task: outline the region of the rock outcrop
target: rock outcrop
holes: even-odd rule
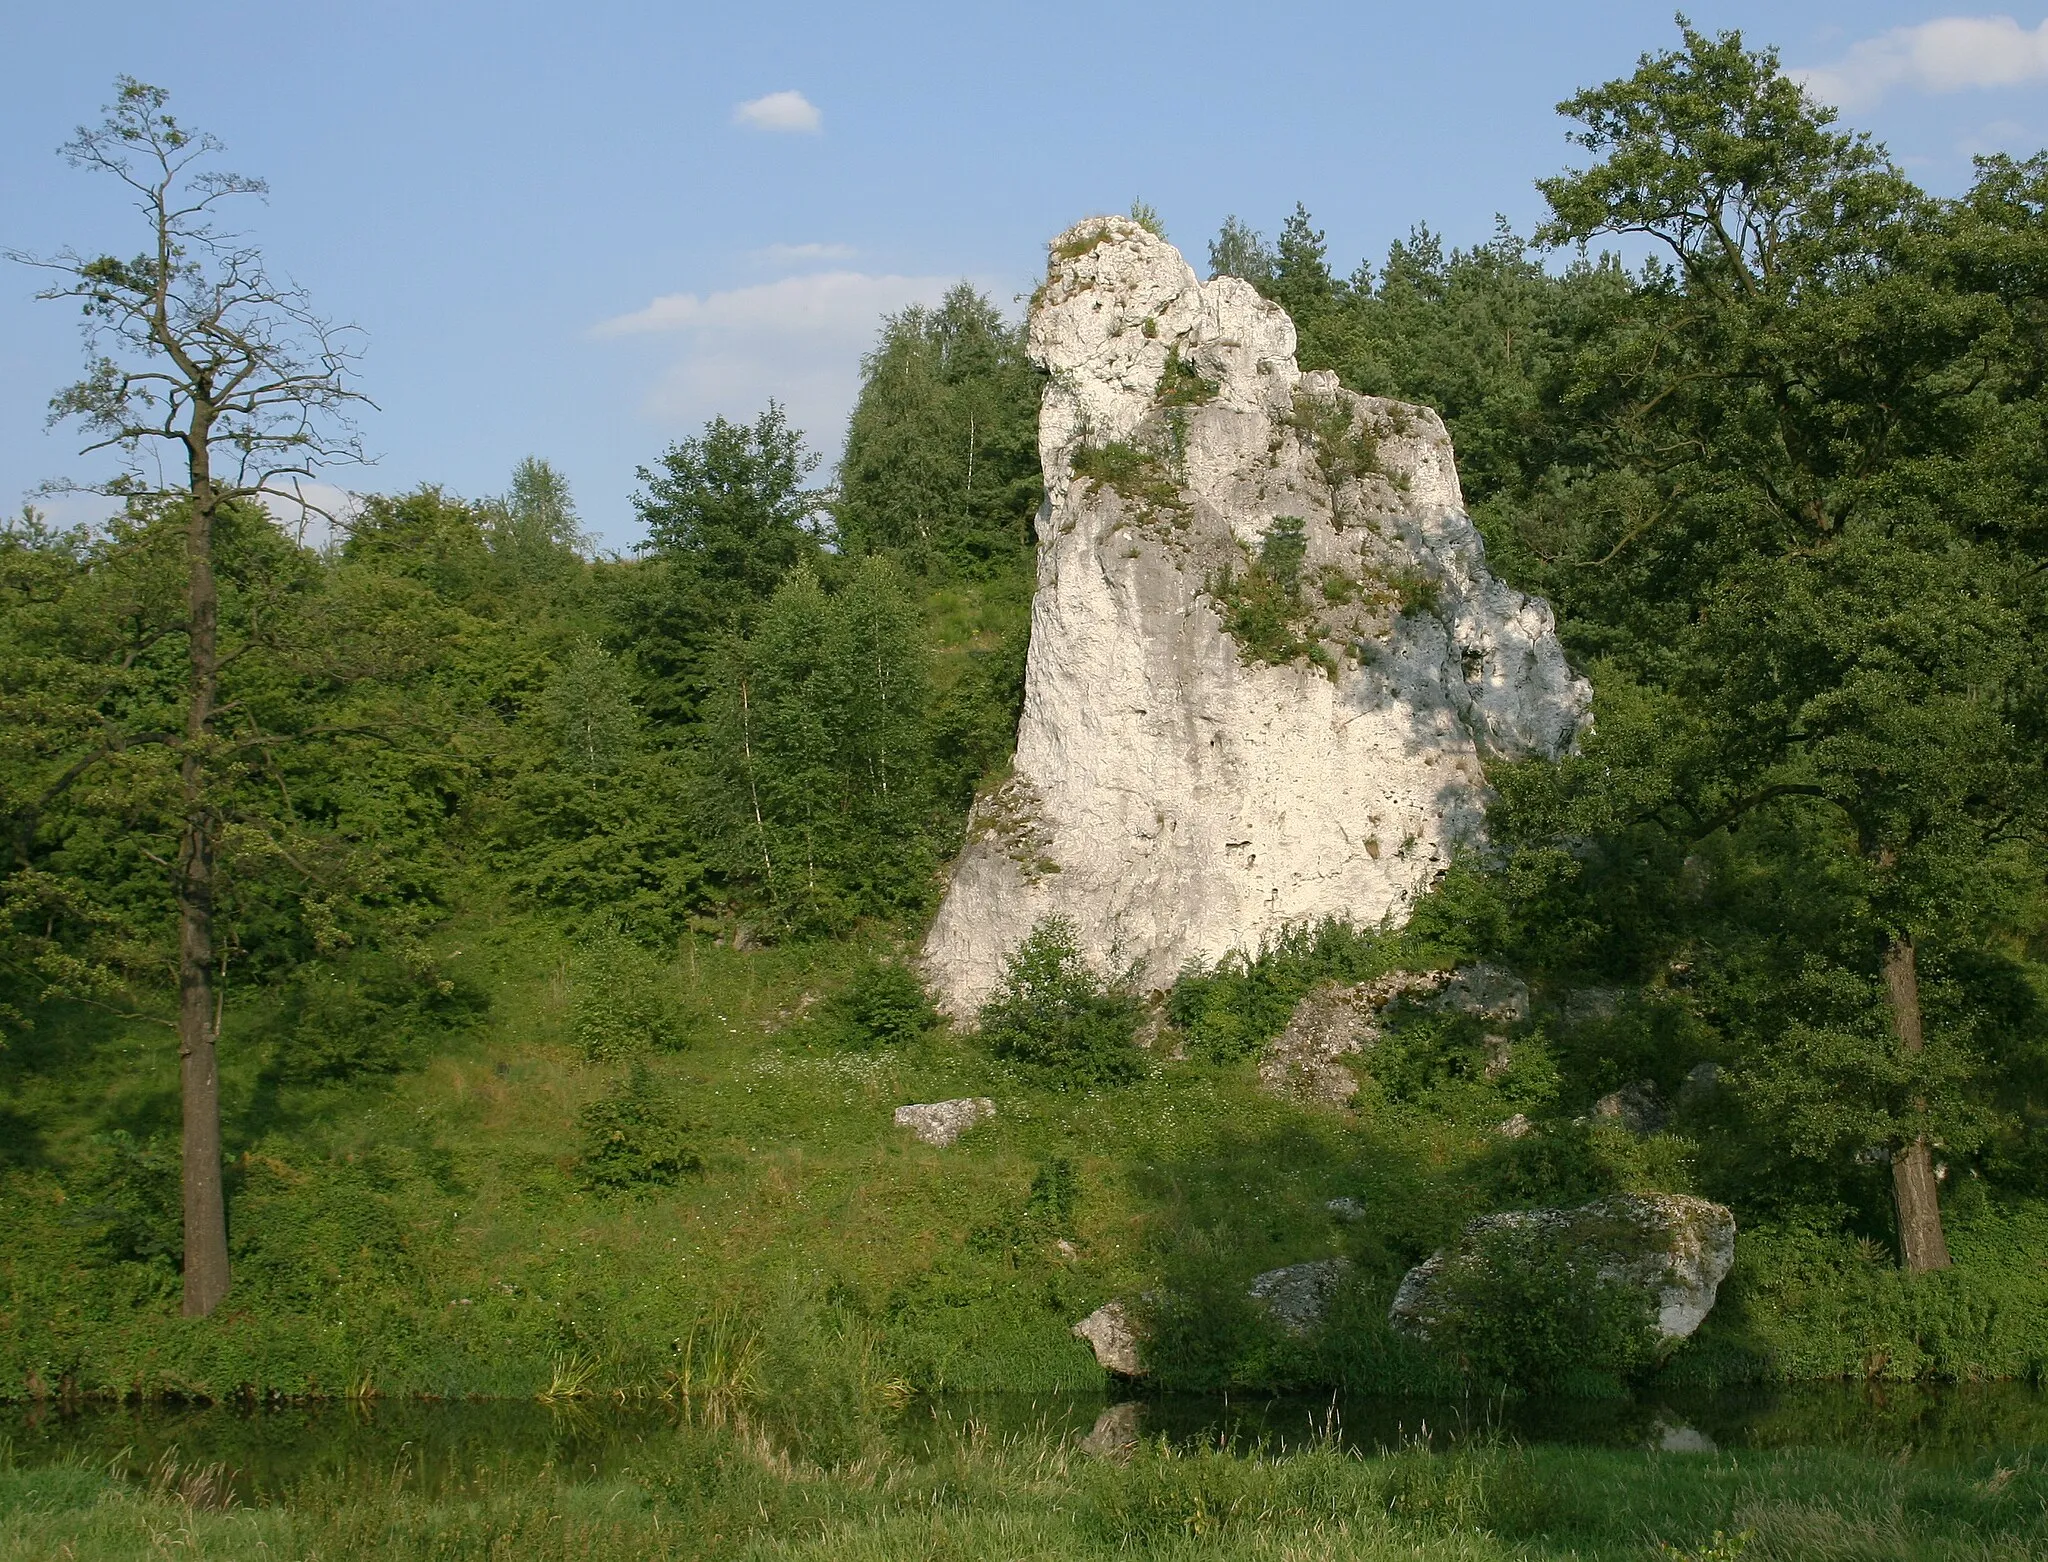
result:
[[[1661,1194],[1616,1194],[1578,1208],[1504,1212],[1470,1221],[1453,1247],[1439,1251],[1406,1274],[1389,1313],[1394,1328],[1424,1339],[1451,1320],[1463,1303],[1464,1280],[1481,1278],[1479,1271],[1494,1264],[1563,1260],[1590,1283],[1621,1285],[1642,1290],[1655,1309],[1657,1333],[1668,1342],[1690,1337],[1714,1305],[1719,1285],[1733,1264],[1736,1229],[1732,1213],[1721,1205],[1689,1195]],[[1494,1239],[1503,1235],[1535,1239],[1502,1243]]]
[[[1395,998],[1436,989],[1445,983],[1445,973],[1412,973],[1397,971],[1368,982],[1352,984],[1324,983],[1302,996],[1283,1031],[1268,1044],[1257,1065],[1261,1087],[1271,1094],[1339,1106],[1348,1105],[1359,1089],[1359,1078],[1342,1059],[1367,1052],[1380,1037],[1379,1012]]]
[[[1029,321],[1030,351],[1048,373],[1039,435],[1046,482],[1023,716],[1012,778],[978,804],[924,958],[946,1009],[967,1018],[1000,979],[1003,959],[1047,913],[1069,916],[1091,961],[1163,988],[1188,960],[1210,961],[1322,917],[1396,921],[1483,821],[1484,758],[1567,750],[1587,712],[1590,691],[1567,667],[1548,606],[1493,578],[1463,503],[1447,434],[1434,412],[1342,390],[1332,373],[1299,371],[1290,319],[1238,278],[1201,281],[1171,245],[1125,218],[1090,218],[1058,237]]]
[[[938,1102],[908,1104],[895,1109],[893,1120],[896,1126],[907,1128],[924,1143],[941,1148],[949,1146],[974,1125],[995,1115],[995,1104],[991,1098],[962,1098]]]

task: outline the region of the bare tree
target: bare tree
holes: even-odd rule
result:
[[[177,755],[180,792],[179,840],[171,875],[178,920],[177,973],[183,1128],[184,1314],[209,1315],[228,1291],[217,1046],[221,1010],[214,985],[215,858],[220,822],[214,782],[231,743],[219,734],[221,672],[240,650],[222,648],[215,568],[215,525],[225,506],[278,501],[332,520],[305,487],[322,468],[364,460],[350,411],[366,398],[350,385],[357,333],[315,315],[302,288],[272,278],[258,249],[218,224],[217,209],[235,197],[264,195],[263,182],[204,166],[223,149],[214,137],[185,128],[166,111],[167,92],[124,76],[102,125],[80,129],[61,152],[73,166],[111,175],[128,188],[147,235],[136,257],[8,254],[57,275],[39,298],[77,302],[83,308],[87,374],[52,398],[52,423],[76,419],[91,436],[83,451],[115,455],[120,471],[105,483],[70,486],[182,510],[185,524],[185,611],[180,630],[188,648],[183,720],[178,731],[150,735]]]

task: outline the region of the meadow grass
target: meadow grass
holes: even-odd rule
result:
[[[398,1468],[312,1477],[258,1501],[237,1502],[211,1474],[164,1459],[139,1470],[74,1463],[0,1470],[0,1558],[127,1558],[175,1553],[216,1557],[555,1558],[1086,1558],[1128,1555],[1228,1559],[1403,1558],[1764,1559],[2014,1559],[2039,1556],[2048,1544],[2048,1477],[2037,1455],[1987,1455],[1955,1465],[1818,1450],[1707,1456],[1487,1444],[1362,1456],[1329,1446],[1281,1458],[1141,1445],[1119,1460],[1083,1457],[1070,1439],[960,1439],[934,1457],[915,1461],[872,1453],[827,1470],[741,1423],[651,1445],[639,1469],[591,1480],[564,1469],[511,1478],[484,1465],[427,1493]]]

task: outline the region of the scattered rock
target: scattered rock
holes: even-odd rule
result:
[[[1368,1212],[1366,1206],[1358,1199],[1348,1196],[1341,1196],[1327,1201],[1325,1205],[1326,1210],[1340,1220],[1349,1223],[1358,1223],[1366,1219]]]
[[[1483,1067],[1483,1077],[1490,1081],[1499,1079],[1509,1071],[1512,1065],[1512,1051],[1509,1039],[1505,1036],[1497,1034],[1487,1034],[1482,1039],[1485,1056]]]
[[[1500,1135],[1509,1139],[1519,1139],[1530,1136],[1536,1132],[1534,1124],[1525,1113],[1517,1112],[1496,1126],[1495,1132]]]
[[[1080,1249],[1071,1241],[1064,1238],[1055,1240],[1054,1247],[1055,1252],[1063,1261],[1070,1262],[1076,1261],[1080,1255]]]
[[[1624,994],[1622,989],[1611,987],[1592,987],[1573,990],[1567,994],[1562,1005],[1562,1016],[1566,1023],[1574,1025],[1613,1018],[1618,1011]]]
[[[980,1122],[995,1115],[995,1104],[990,1098],[964,1098],[938,1102],[903,1105],[894,1111],[894,1123],[900,1127],[907,1127],[924,1143],[937,1147],[949,1147],[960,1135]]]
[[[1596,1101],[1593,1111],[1595,1117],[1615,1121],[1632,1134],[1644,1135],[1656,1132],[1665,1124],[1666,1114],[1653,1081],[1643,1080],[1623,1086]]]
[[[1530,1004],[1529,987],[1518,976],[1502,967],[1482,963],[1456,970],[1443,984],[1438,1001],[1441,1008],[1486,1020],[1513,1024],[1528,1018]]]
[[[1253,1299],[1264,1303],[1272,1317],[1289,1334],[1303,1337],[1321,1324],[1331,1298],[1356,1267],[1346,1258],[1334,1258],[1295,1264],[1261,1274],[1252,1281],[1249,1292]]]
[[[1703,1061],[1694,1065],[1687,1075],[1678,1092],[1676,1104],[1681,1110],[1696,1110],[1714,1098],[1720,1091],[1720,1073],[1718,1065],[1710,1061]]]
[[[1047,374],[1038,432],[1046,495],[1038,520],[1037,590],[1012,782],[997,805],[977,808],[925,947],[926,970],[947,1013],[968,1020],[1001,979],[1003,961],[1048,913],[1071,917],[1085,955],[1104,972],[1135,961],[1143,987],[1164,990],[1190,960],[1209,963],[1334,915],[1365,926],[1401,920],[1459,847],[1484,836],[1485,760],[1492,756],[1568,752],[1590,709],[1590,687],[1568,667],[1549,605],[1494,577],[1464,503],[1448,433],[1435,411],[1347,391],[1332,373],[1298,368],[1295,329],[1284,310],[1233,276],[1203,281],[1171,245],[1125,217],[1092,217],[1057,237],[1028,322],[1029,352]],[[1346,583],[1339,591],[1306,593],[1284,661],[1238,642],[1212,584],[1248,556],[1281,515],[1300,518],[1304,578]]]
[[[1073,1326],[1070,1333],[1090,1343],[1099,1366],[1123,1377],[1137,1377],[1144,1373],[1137,1334],[1121,1302],[1110,1301]]]
[[[1131,1452],[1139,1441],[1143,1407],[1137,1401],[1127,1401],[1107,1407],[1101,1412],[1089,1433],[1081,1439],[1078,1448],[1084,1455],[1103,1458],[1118,1458]]]
[[[1504,1212],[1470,1221],[1453,1247],[1439,1251],[1405,1275],[1390,1311],[1390,1322],[1397,1330],[1425,1338],[1448,1319],[1457,1305],[1455,1281],[1494,1259],[1497,1252],[1485,1239],[1500,1230],[1539,1232],[1544,1252],[1561,1252],[1591,1266],[1601,1281],[1636,1286],[1652,1294],[1657,1310],[1657,1330],[1668,1341],[1690,1336],[1714,1304],[1719,1284],[1733,1263],[1736,1229],[1728,1208],[1689,1195],[1661,1194],[1616,1194],[1578,1208]]]
[[[1651,1446],[1658,1451],[1670,1453],[1711,1453],[1717,1451],[1717,1445],[1710,1436],[1685,1423],[1660,1420],[1653,1424]]]
[[[1357,1076],[1339,1059],[1366,1051],[1380,1038],[1379,1012],[1397,996],[1436,990],[1445,979],[1442,973],[1393,972],[1361,984],[1328,983],[1311,990],[1298,1002],[1285,1030],[1267,1046],[1257,1069],[1262,1087],[1271,1094],[1341,1106],[1348,1104],[1358,1090]]]

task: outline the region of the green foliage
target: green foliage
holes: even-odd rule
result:
[[[1226,564],[1204,587],[1221,611],[1225,628],[1245,655],[1254,662],[1282,664],[1301,656],[1314,656],[1319,643],[1302,631],[1313,626],[1315,605],[1303,597],[1301,573],[1306,547],[1302,518],[1278,515],[1263,534],[1257,555],[1241,570]]]
[[[1539,1226],[1497,1228],[1484,1234],[1468,1254],[1451,1258],[1442,1277],[1443,1321],[1431,1334],[1431,1345],[1459,1362],[1461,1369],[1481,1380],[1547,1393],[1584,1385],[1587,1376],[1607,1374],[1618,1380],[1650,1363],[1655,1356],[1655,1305],[1643,1289],[1600,1276],[1598,1256],[1582,1253]]]
[[[843,546],[856,553],[893,552],[920,572],[986,580],[1028,561],[1032,521],[1043,495],[1037,448],[1037,415],[1041,377],[1026,358],[1021,329],[1006,323],[989,300],[962,282],[934,310],[917,305],[885,320],[878,345],[863,361],[863,387],[849,424],[835,513]]]
[[[1145,1062],[1134,1041],[1140,1007],[1125,978],[1107,982],[1090,968],[1079,949],[1075,927],[1056,913],[1041,920],[1005,962],[1004,980],[979,1013],[982,1039],[996,1057],[1018,1064],[1054,1089],[1079,1089],[1128,1083],[1144,1074]]]
[[[1157,210],[1142,199],[1134,199],[1128,213],[1129,217],[1147,231],[1162,239],[1167,237],[1165,228]]]
[[[174,1142],[162,1136],[139,1141],[122,1129],[95,1136],[93,1157],[77,1183],[80,1206],[70,1220],[89,1233],[97,1252],[108,1261],[151,1266],[168,1278],[182,1267],[183,1242],[178,1149]]]
[[[1312,927],[1290,928],[1253,958],[1230,954],[1208,969],[1194,964],[1180,974],[1168,998],[1167,1015],[1171,1024],[1186,1036],[1191,1048],[1217,1062],[1254,1057],[1284,1028],[1302,996],[1325,982],[1353,983],[1377,977],[1398,965],[1397,946],[1381,935],[1332,919]]]
[[[1244,279],[1265,292],[1272,284],[1276,263],[1275,257],[1258,232],[1233,214],[1226,217],[1217,237],[1209,243],[1209,269],[1212,278],[1226,275]]]
[[[918,1040],[942,1022],[916,972],[906,964],[887,960],[872,960],[859,967],[845,988],[830,1001],[821,1020],[823,1032],[832,1043],[855,1050],[904,1045]]]
[[[583,1149],[578,1162],[578,1178],[587,1188],[604,1193],[640,1193],[671,1184],[702,1167],[702,1159],[693,1148],[688,1125],[679,1118],[680,1103],[643,1060],[635,1060],[626,1078],[611,1093],[588,1106],[581,1115]]]
[[[714,666],[705,722],[700,808],[710,861],[741,904],[757,909],[791,932],[842,930],[860,915],[891,915],[926,904],[941,826],[935,811],[928,667],[917,614],[899,569],[878,556],[860,562],[837,593],[829,594],[809,570],[794,571],[767,606],[751,639],[727,646]]]
[[[626,577],[614,607],[623,635],[646,682],[648,711],[664,721],[688,720],[696,713],[710,665],[727,636],[749,634],[762,608],[791,569],[816,560],[821,493],[802,486],[820,458],[804,449],[801,433],[789,426],[783,407],[772,401],[750,426],[715,417],[702,433],[672,444],[655,467],[637,470],[643,489],[633,503],[648,533],[642,548],[658,566]]]
[[[281,984],[283,1029],[272,1058],[280,1078],[301,1081],[349,1079],[364,1075],[391,1074],[421,1063],[435,1043],[479,1019],[489,1006],[486,996],[431,965],[409,964],[387,954],[371,952],[303,964]]]
[[[1177,344],[1170,350],[1154,395],[1154,403],[1162,408],[1181,409],[1203,405],[1212,400],[1220,389],[1220,383],[1207,378],[1192,364],[1183,359]]]
[[[591,1061],[619,1061],[648,1050],[675,1051],[688,1044],[690,1023],[670,988],[669,972],[643,948],[616,930],[601,927],[584,940],[572,969],[569,1015],[570,1036]]]
[[[583,644],[570,653],[548,683],[540,701],[540,715],[555,746],[558,765],[569,772],[595,778],[619,770],[639,746],[640,724],[627,677],[614,659],[597,645]]]
[[[1072,467],[1075,476],[1102,484],[1153,515],[1174,516],[1186,508],[1169,466],[1159,453],[1140,444],[1121,440],[1098,445],[1084,443],[1074,453]]]

